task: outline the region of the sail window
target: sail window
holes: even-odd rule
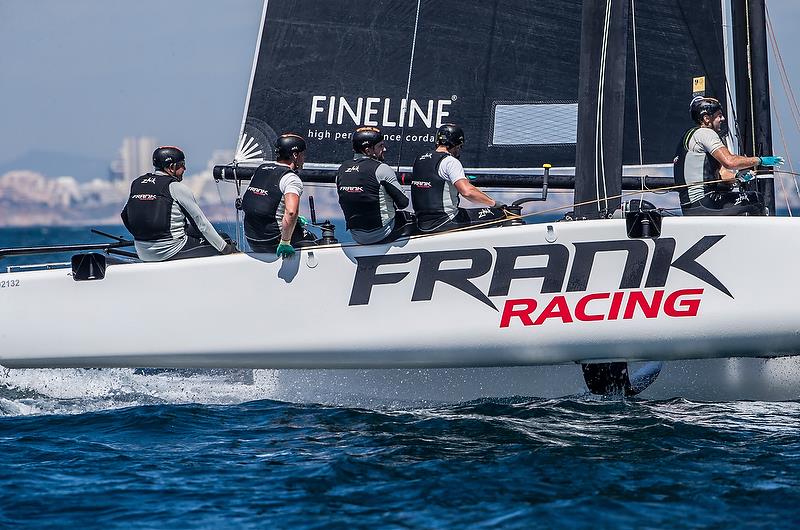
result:
[[[495,146],[534,145],[552,145],[575,144],[577,139],[577,126],[578,106],[577,102],[559,103],[496,103],[493,110],[493,126],[491,144]]]

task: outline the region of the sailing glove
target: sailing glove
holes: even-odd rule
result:
[[[302,227],[304,227],[309,224],[309,223],[308,219],[301,215],[297,217],[297,220],[298,224]]]
[[[753,179],[755,178],[755,174],[751,171],[740,171],[736,176],[737,180],[740,182],[748,182]]]
[[[760,164],[764,166],[779,166],[784,164],[784,158],[779,156],[761,156],[760,159]]]
[[[276,253],[277,256],[285,259],[285,258],[293,256],[295,253],[295,251],[288,240],[281,240],[277,248]]]

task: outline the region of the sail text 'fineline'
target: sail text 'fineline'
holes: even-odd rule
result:
[[[347,118],[355,125],[372,126],[378,126],[386,128],[397,127],[409,127],[420,126],[420,122],[427,128],[437,128],[444,123],[450,114],[448,108],[457,97],[429,101],[422,105],[414,99],[408,100],[404,97],[398,104],[390,98],[360,97],[353,102],[349,102],[345,97],[312,95],[309,123],[314,124],[320,119],[327,119],[327,125],[342,125]]]

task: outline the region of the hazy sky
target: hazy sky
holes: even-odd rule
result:
[[[113,159],[125,135],[148,135],[185,148],[195,167],[202,167],[215,147],[233,149],[239,131],[262,8],[262,0],[0,0],[0,164],[34,149],[79,154],[105,159]],[[800,0],[767,0],[794,90],[800,90],[800,56],[796,52],[800,39],[796,27],[800,19]],[[785,113],[784,124],[794,152],[800,154],[800,135],[790,115]],[[776,106],[781,110],[785,97],[772,69]],[[775,149],[779,155],[784,152],[777,127],[774,123]]]

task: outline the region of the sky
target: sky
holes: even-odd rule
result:
[[[110,160],[115,157],[124,136],[155,136],[160,143],[180,145],[187,151],[190,169],[202,169],[215,149],[233,149],[239,132],[262,9],[261,0],[0,0],[0,165],[35,150],[76,154]],[[800,40],[796,27],[800,19],[800,0],[766,0],[793,89],[800,89]],[[772,69],[775,108],[781,113],[789,144],[789,155],[800,163],[800,133],[787,111],[776,68]],[[773,123],[775,153],[785,154],[778,127]]]
[[[239,131],[262,10],[262,0],[0,0],[0,164],[32,150],[63,152],[107,159],[114,159],[124,136],[153,136],[161,143],[178,145],[186,149],[190,165],[204,167],[214,149],[234,149]]]

